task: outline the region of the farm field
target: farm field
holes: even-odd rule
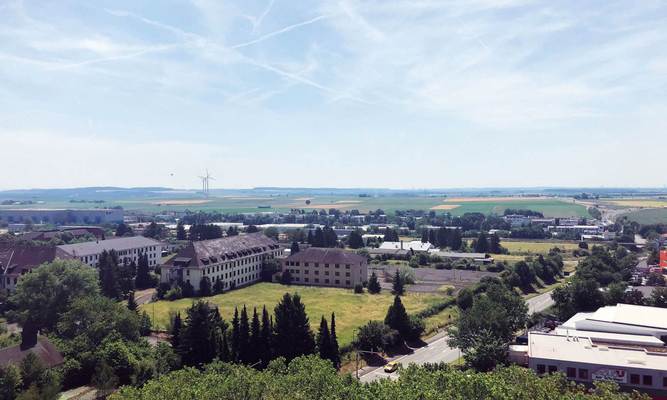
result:
[[[648,224],[667,223],[667,208],[657,208],[655,209],[649,209],[639,210],[631,212],[621,215],[622,216],[627,216],[629,220],[637,222],[641,224]]]
[[[667,207],[667,199],[653,198],[655,199],[621,199],[609,201],[605,202],[612,205],[625,207],[640,208],[656,208]]]
[[[286,292],[299,294],[306,308],[312,328],[316,333],[322,316],[329,318],[332,311],[336,313],[336,325],[340,346],[348,344],[352,341],[354,329],[364,324],[370,320],[384,320],[387,309],[393,300],[393,296],[385,290],[379,295],[362,294],[354,294],[351,289],[324,288],[300,286],[287,286],[271,283],[259,283],[254,285],[202,299],[219,307],[222,315],[226,321],[230,321],[233,315],[235,307],[242,308],[245,304],[251,314],[253,307],[257,307],[259,312],[264,304],[271,313],[280,299]],[[161,301],[142,305],[141,309],[150,315],[156,328],[163,329],[167,326],[171,312],[181,312],[183,316],[186,310],[196,299],[182,299],[175,301]],[[418,312],[447,298],[441,294],[432,294],[410,293],[401,298],[409,314]]]
[[[557,247],[565,251],[571,251],[579,248],[577,243],[547,242],[517,241],[501,241],[501,245],[509,250],[510,255],[546,254],[553,248]]]
[[[102,203],[71,203],[67,201],[48,201],[30,205],[18,206],[0,206],[0,208],[68,208],[72,209],[89,208],[103,208],[120,206],[129,211],[157,212],[171,210],[193,210],[232,212],[287,211],[293,208],[308,209],[312,210],[335,208],[346,210],[356,209],[363,212],[381,209],[391,214],[398,210],[416,209],[450,213],[457,216],[470,212],[492,213],[501,214],[508,208],[518,208],[529,209],[541,212],[546,216],[575,217],[583,217],[588,216],[586,207],[563,200],[554,198],[504,197],[454,198],[419,196],[384,196],[376,197],[330,196],[292,197],[285,195],[263,196],[223,196],[206,199],[190,195],[185,197],[126,199],[118,199],[106,201]]]

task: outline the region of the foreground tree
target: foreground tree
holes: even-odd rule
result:
[[[392,291],[394,295],[398,296],[402,296],[403,295],[405,290],[404,285],[404,281],[399,271],[399,269],[397,269],[393,279],[392,287]]]
[[[299,356],[313,353],[315,349],[315,344],[313,334],[310,328],[309,321],[303,304],[298,294],[291,295],[286,292],[282,299],[276,306],[274,310],[275,319],[274,332],[274,336],[275,356],[284,357],[288,360],[294,359]]]

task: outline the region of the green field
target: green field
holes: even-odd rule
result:
[[[392,214],[397,210],[405,210],[409,209],[428,210],[441,206],[436,212],[448,212],[456,216],[471,212],[502,214],[507,208],[528,209],[541,212],[548,217],[566,217],[570,216],[583,217],[589,216],[585,207],[565,200],[550,198],[531,198],[527,199],[515,198],[479,198],[472,201],[448,201],[443,197],[413,196],[383,196],[375,197],[329,196],[298,197],[282,195],[277,196],[233,197],[213,197],[209,199],[199,197],[179,198],[181,197],[132,200],[113,200],[98,204],[86,203],[72,203],[65,201],[48,201],[43,203],[25,206],[0,206],[0,208],[24,208],[33,207],[42,208],[46,207],[59,208],[87,208],[120,206],[127,210],[133,210],[149,212],[158,212],[172,210],[196,210],[230,212],[287,211],[294,208],[311,209],[322,209],[337,208],[343,210],[357,209],[362,212],[380,209]]]
[[[667,224],[667,208],[660,208],[656,209],[645,209],[632,212],[622,215],[627,216],[629,220],[637,222],[641,224],[655,224],[660,223]]]
[[[370,320],[384,320],[387,309],[393,300],[393,296],[384,290],[380,295],[354,294],[352,290],[344,289],[295,286],[287,287],[283,285],[270,283],[260,283],[245,288],[234,290],[220,295],[204,298],[210,303],[218,306],[224,319],[230,322],[236,306],[241,307],[245,304],[252,314],[252,308],[257,307],[259,311],[264,304],[271,313],[282,296],[287,292],[300,294],[305,305],[313,330],[317,331],[322,315],[329,319],[332,312],[336,312],[336,324],[340,345],[349,344],[352,340],[354,329],[364,324]],[[186,309],[191,306],[193,299],[183,299],[173,302],[161,301],[144,305],[140,308],[147,312],[154,320],[154,326],[159,329],[164,329],[168,323],[170,312],[180,311],[183,315]],[[431,294],[416,294],[410,293],[402,298],[403,303],[409,313],[417,312],[446,299],[445,295]],[[437,321],[428,321],[433,325]]]

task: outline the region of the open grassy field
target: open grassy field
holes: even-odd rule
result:
[[[344,289],[295,286],[287,287],[279,284],[267,283],[260,283],[250,286],[203,299],[210,303],[218,306],[223,317],[228,321],[232,318],[235,307],[247,306],[252,314],[252,308],[257,307],[259,311],[264,304],[271,313],[284,293],[299,293],[306,308],[312,328],[316,332],[322,315],[329,319],[332,312],[336,312],[336,324],[340,345],[348,344],[352,341],[353,330],[371,320],[384,320],[387,309],[393,300],[393,296],[385,291],[378,295],[362,294],[354,294],[352,290]],[[154,320],[153,325],[159,329],[164,329],[168,323],[170,312],[180,311],[183,315],[186,309],[192,305],[193,299],[182,299],[174,302],[162,301],[141,306]],[[410,293],[401,298],[409,314],[418,312],[445,299],[447,296],[436,294],[422,294]]]
[[[648,224],[667,223],[667,208],[658,208],[654,209],[647,209],[634,211],[623,215],[623,216],[627,216],[629,220],[637,222],[641,224]]]
[[[578,243],[546,242],[520,241],[502,241],[501,245],[509,250],[510,255],[547,254],[552,248],[557,247],[565,251],[571,251],[578,248]]]
[[[292,197],[285,195],[275,196],[223,196],[206,199],[194,196],[179,198],[149,198],[121,200],[112,200],[102,203],[71,203],[67,201],[47,201],[43,203],[21,206],[0,206],[0,208],[84,208],[120,206],[127,210],[133,210],[149,212],[158,212],[170,210],[194,210],[232,212],[287,211],[293,208],[314,209],[322,209],[337,208],[343,210],[356,209],[363,212],[379,209],[391,214],[398,210],[416,209],[450,213],[457,216],[470,212],[492,213],[501,214],[508,208],[518,208],[529,209],[541,212],[547,216],[565,217],[570,216],[588,216],[586,207],[563,200],[552,198],[491,197],[469,198],[454,198],[419,196],[387,196],[371,197],[337,196]]]

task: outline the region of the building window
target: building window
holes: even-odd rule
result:
[[[309,282],[309,278],[304,278],[304,282]]]
[[[324,266],[325,268],[329,268],[329,264],[325,263]]]
[[[568,378],[576,378],[576,368],[572,367],[567,367],[566,374]]]
[[[337,270],[335,273],[335,276],[339,276],[340,274]]]
[[[558,370],[557,366],[551,365],[550,366],[549,364],[548,369],[549,374],[556,373]]]
[[[579,369],[579,379],[586,380],[588,380],[588,370],[586,369]]]
[[[630,377],[630,383],[635,385],[639,385],[640,381],[640,376],[637,374],[631,374]]]
[[[335,280],[335,284],[338,285],[340,284],[340,280],[336,279],[338,280]]]
[[[325,279],[325,284],[329,284],[329,279]]]
[[[667,377],[663,377],[663,387],[667,388]]]
[[[645,386],[653,386],[652,377],[651,375],[643,375],[642,384]]]
[[[329,271],[325,271],[325,275],[328,276],[329,276]]]
[[[348,272],[346,272],[346,277],[350,277],[350,273]]]
[[[544,374],[546,371],[545,365],[543,364],[538,364],[537,367],[537,373],[540,374]]]
[[[317,278],[316,277],[314,281],[316,282],[314,283],[319,283],[319,279]]]
[[[350,281],[348,280],[346,280],[346,285],[349,286],[350,286]]]

